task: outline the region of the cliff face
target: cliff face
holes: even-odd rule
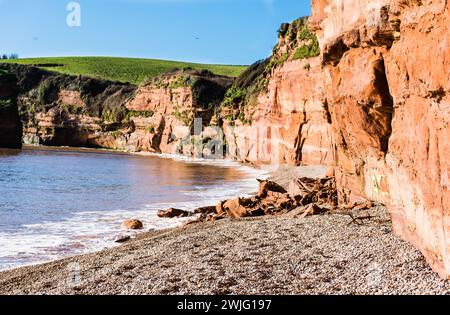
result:
[[[324,79],[331,117],[335,150],[335,170],[342,202],[351,202],[362,199],[371,199],[388,205],[391,212],[396,232],[419,247],[434,269],[447,278],[450,274],[450,205],[449,182],[450,164],[447,157],[450,153],[450,104],[448,74],[450,70],[450,3],[446,1],[313,1],[317,14],[314,18],[321,47],[324,67]]]
[[[38,144],[51,146],[98,147],[117,149],[125,145],[116,136],[120,130],[132,130],[132,124],[124,118],[127,112],[123,102],[132,97],[135,87],[129,85],[98,80],[82,77],[77,77],[57,74],[31,67],[11,65],[1,65],[16,76],[17,84],[17,105],[21,121],[23,125],[23,143],[28,144]]]
[[[5,71],[0,71],[0,148],[10,148],[14,149],[21,148],[22,128],[17,108],[16,99],[16,81],[15,76]]]
[[[134,119],[134,123],[139,129],[131,136],[130,141],[133,146],[140,150],[174,154],[181,153],[189,155],[198,154],[203,154],[203,152],[197,152],[192,140],[196,136],[202,136],[207,137],[209,126],[216,124],[215,114],[227,90],[233,82],[232,78],[214,75],[206,71],[179,71],[161,76],[142,86],[137,91],[135,97],[125,104],[128,109],[134,111],[152,113],[148,120]],[[220,133],[216,131],[212,138],[218,137]]]
[[[146,151],[162,153],[180,153],[184,151],[191,154],[192,148],[188,138],[194,128],[194,117],[202,118],[205,126],[211,123],[215,110],[219,105],[227,89],[232,84],[233,78],[215,76],[206,71],[175,71],[157,78],[139,87],[127,84],[57,74],[31,67],[11,65],[2,65],[2,69],[9,71],[17,82],[17,90],[1,81],[0,89],[9,93],[17,93],[17,105],[21,119],[16,113],[16,120],[23,123],[23,140],[24,144],[56,146],[93,147],[132,151]],[[0,119],[0,122],[9,124],[11,119]]]
[[[267,60],[260,63],[260,71],[255,64],[233,86],[244,95],[240,98],[228,94],[222,109],[223,127],[230,155],[237,159],[258,164],[327,165],[333,161],[330,116],[324,86],[319,47],[316,36],[310,30],[306,19],[299,19],[290,24],[283,24],[279,31],[279,43],[274,49],[273,55]],[[232,119],[226,119],[231,114]]]
[[[267,85],[267,90],[257,96],[257,100],[251,114],[246,113],[250,122],[246,123],[238,120],[230,122],[224,119],[224,130],[230,154],[238,159],[259,164],[289,164],[293,165],[306,164],[326,164],[332,161],[331,146],[331,125],[327,122],[328,117],[327,106],[323,87],[321,83],[322,73],[319,60],[316,58],[310,61],[311,68],[305,69],[305,62],[300,60],[289,62],[274,71]]]
[[[449,180],[450,130],[450,79],[450,1],[355,0],[312,0],[312,13],[307,27],[316,34],[320,49],[320,55],[305,53],[304,45],[311,48],[313,40],[307,36],[302,24],[283,25],[280,31],[280,41],[268,63],[270,69],[258,77],[263,87],[254,95],[246,89],[245,101],[241,100],[237,116],[235,106],[231,111],[235,119],[229,122],[224,118],[224,130],[233,156],[237,159],[259,163],[329,164],[334,168],[341,205],[370,200],[386,204],[390,209],[396,233],[416,245],[424,254],[432,267],[444,277],[450,276],[450,208]],[[230,109],[225,107],[224,117],[230,113]]]

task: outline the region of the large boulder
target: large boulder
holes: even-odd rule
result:
[[[259,180],[259,190],[257,195],[261,198],[265,198],[269,192],[283,193],[287,193],[286,189],[274,182],[269,180]]]
[[[235,218],[251,217],[254,216],[264,215],[264,211],[261,208],[256,198],[235,198],[237,199],[228,200],[218,205],[218,214],[220,215],[226,213],[228,217]]]
[[[134,219],[128,219],[130,220],[126,220],[121,224],[122,229],[133,230],[138,230],[143,229],[144,225],[143,224],[140,220]]]
[[[197,214],[202,214],[206,215],[215,213],[216,211],[216,207],[214,206],[208,206],[206,207],[201,207],[194,210],[194,213]]]

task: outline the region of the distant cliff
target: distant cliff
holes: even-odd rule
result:
[[[233,79],[214,75],[207,71],[175,70],[153,79],[139,87],[133,85],[101,80],[85,77],[59,74],[27,66],[0,64],[0,69],[11,74],[17,83],[15,87],[1,83],[2,90],[17,94],[16,102],[23,129],[23,143],[31,145],[64,146],[104,148],[132,151],[147,151],[161,153],[170,153],[178,147],[182,147],[186,137],[194,131],[194,117],[202,117],[205,125],[209,124],[227,89],[231,86]],[[13,120],[12,117],[6,117],[0,121],[10,124]]]

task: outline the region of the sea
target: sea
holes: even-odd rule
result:
[[[188,210],[203,206],[215,205],[218,201],[241,196],[248,196],[257,191],[258,185],[256,178],[264,178],[267,174],[261,170],[241,165],[233,161],[199,159],[170,155],[140,154],[127,154],[101,150],[34,147],[21,150],[10,150],[0,149],[0,270],[42,263],[76,255],[93,252],[118,245],[113,241],[116,237],[126,235],[134,237],[137,232],[121,230],[121,223],[127,219],[139,219],[145,224],[142,232],[175,227],[183,224],[187,219],[160,219],[156,214],[158,210],[172,207]]]

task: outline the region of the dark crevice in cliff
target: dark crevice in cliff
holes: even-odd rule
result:
[[[211,76],[196,77],[194,84],[192,85],[193,103],[197,108],[196,113],[195,111],[196,118],[202,118],[202,123],[203,127],[210,125],[212,119],[215,113],[216,113],[225,97],[225,94],[234,82],[227,77]]]
[[[323,60],[322,62],[324,66],[327,65],[334,65],[334,66],[338,64],[344,54],[350,49],[344,42],[344,40],[342,36],[338,38],[333,42],[334,43],[328,45],[324,48],[323,55]]]
[[[156,133],[153,138],[151,142],[151,148],[155,150],[156,152],[160,152],[160,146],[162,141],[162,137],[165,129],[166,129],[166,120],[163,118],[161,121],[160,125],[159,125]],[[171,134],[168,136],[171,137]],[[171,139],[168,140],[171,141]]]
[[[380,8],[380,23],[382,26],[378,28],[378,29],[373,35],[369,42],[371,45],[380,47],[385,46],[389,48],[392,47],[393,43],[399,39],[398,35],[400,31],[401,20],[395,17],[391,19],[390,12],[390,6],[384,6]]]
[[[305,109],[302,113],[303,114],[302,121],[304,121],[300,124],[299,128],[295,142],[296,154],[296,160],[298,165],[302,164],[303,156],[303,149],[307,138],[304,133],[304,128],[309,122],[308,118],[307,120],[307,114]]]
[[[92,141],[92,137],[90,131],[80,128],[79,129],[77,125],[69,127],[57,127],[53,129],[51,136],[42,138],[42,144],[48,146],[62,146],[77,147],[98,148],[102,148],[101,146]]]
[[[325,113],[325,117],[327,121],[327,123],[331,125],[332,123],[332,118],[331,113],[329,108],[329,104],[327,99],[325,99],[323,105],[323,106]]]
[[[380,94],[382,103],[380,107],[376,108],[381,114],[385,121],[384,132],[381,136],[380,141],[381,148],[382,152],[387,153],[389,149],[389,140],[392,133],[392,123],[394,107],[394,103],[393,98],[390,92],[390,89],[386,73],[384,57],[381,60],[375,68],[375,80],[374,84],[376,89]]]
[[[434,99],[437,103],[441,103],[441,102],[446,95],[446,93],[442,86],[440,87],[436,90],[429,91],[427,97],[430,98]]]

